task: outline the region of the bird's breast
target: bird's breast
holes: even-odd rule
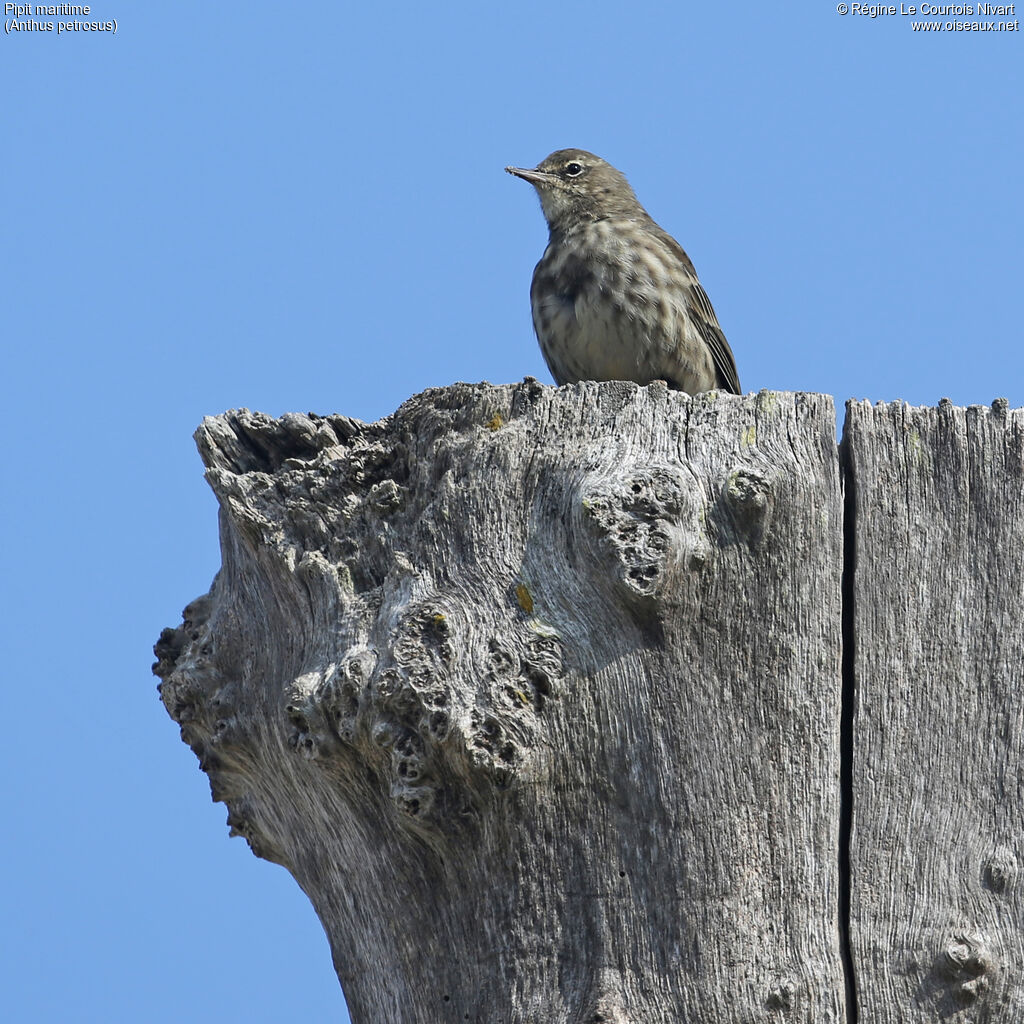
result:
[[[649,381],[659,377],[675,380],[691,377],[686,341],[694,328],[687,314],[687,279],[683,269],[661,243],[635,226],[598,222],[566,238],[551,241],[536,268],[531,293],[534,324],[545,359],[559,383],[580,379]]]

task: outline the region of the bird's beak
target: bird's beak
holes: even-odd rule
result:
[[[504,169],[508,173],[521,178],[535,185],[543,184],[548,181],[550,175],[535,169],[527,169],[508,166]]]

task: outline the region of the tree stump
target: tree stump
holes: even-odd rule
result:
[[[511,386],[461,385],[425,392],[373,425],[335,416],[268,417],[243,410],[205,420],[196,438],[219,504],[223,565],[208,594],[189,605],[182,627],[164,631],[157,649],[164,702],[253,853],[287,867],[310,898],[326,930],[354,1024],[435,1024],[439,1022],[660,1024],[847,1019],[839,909],[843,504],[832,400],[828,396],[784,393],[682,395],[657,384],[585,383],[554,390],[529,379]]]

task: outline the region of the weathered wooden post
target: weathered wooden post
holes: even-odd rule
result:
[[[852,665],[857,697],[852,756],[853,797],[851,942],[861,1020],[874,1024],[964,1021],[1024,1021],[1024,757],[1024,413],[998,401],[991,407],[956,408],[944,401],[937,409],[849,403],[844,437],[849,534],[856,563],[852,576]]]
[[[846,434],[845,688],[843,678],[844,510],[833,406],[827,395],[683,396],[659,385],[585,384],[554,390],[530,381],[503,387],[458,385],[420,394],[382,422],[235,412],[205,421],[196,436],[221,508],[222,572],[157,646],[164,701],[253,851],[288,868],[313,902],[327,932],[355,1024],[616,1022],[835,1021],[861,1020],[1020,1020],[1020,713],[1012,697],[1021,677],[1021,418],[1008,412],[852,407]],[[846,720],[845,800],[840,800],[840,728]]]

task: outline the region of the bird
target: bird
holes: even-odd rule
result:
[[[624,175],[609,163],[586,150],[569,148],[553,152],[532,169],[508,166],[505,171],[532,184],[536,191],[549,229],[549,242],[534,271],[531,288],[531,308],[534,327],[543,356],[558,386],[583,380],[627,380],[643,385],[662,379],[670,388],[691,394],[717,389],[741,394],[734,356],[692,263],[680,244],[657,224],[640,203]]]

